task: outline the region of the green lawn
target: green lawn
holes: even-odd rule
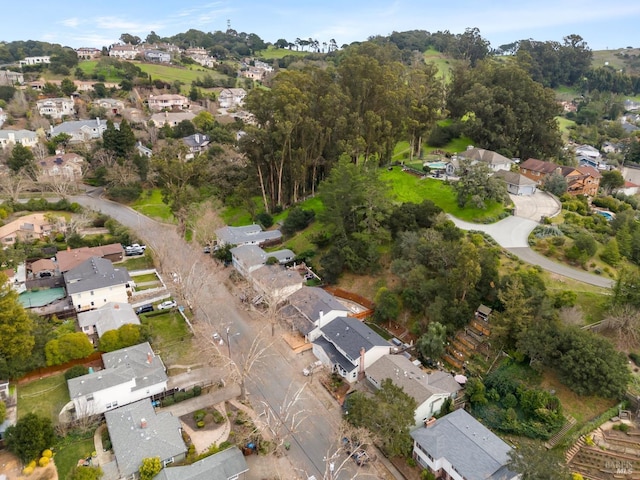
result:
[[[272,46],[264,50],[256,52],[256,57],[266,60],[275,59],[280,59],[286,56],[296,56],[303,57],[311,52],[303,51],[299,51],[286,49],[276,48]]]
[[[118,83],[122,81],[123,77],[117,74],[116,69],[112,67],[105,68],[101,68],[96,71],[96,67],[99,65],[97,60],[80,61],[78,66],[85,74],[89,79],[94,72],[98,74],[103,74],[105,77],[104,81],[111,83]]]
[[[58,423],[58,417],[61,410],[70,400],[66,381],[63,373],[56,375],[22,385],[18,386],[18,399],[17,403],[18,413],[18,419],[29,413],[36,413],[51,418],[55,425]]]
[[[433,49],[430,49],[424,52],[424,59],[426,63],[430,63],[435,65],[438,69],[439,75],[447,84],[451,77],[451,73],[453,65],[452,62],[456,61],[448,58],[443,54]]]
[[[140,198],[131,205],[132,208],[149,217],[166,222],[174,222],[175,220],[168,205],[163,202],[161,190],[159,189],[154,189],[150,190],[146,190],[141,194]]]
[[[199,78],[202,80],[207,75],[216,78],[222,79],[227,77],[214,70],[206,69],[199,65],[188,68],[165,65],[134,62],[142,71],[150,75],[154,79],[158,79],[170,83],[178,81],[190,86],[192,82]]]
[[[148,250],[143,256],[125,257],[125,266],[129,271],[140,270],[151,268],[154,268],[153,258],[152,257]]]
[[[559,129],[565,141],[568,140],[569,130],[569,128],[576,125],[575,121],[567,119],[567,118],[560,116],[556,117],[555,117],[558,124]]]
[[[476,221],[491,217],[496,218],[504,209],[503,205],[493,202],[484,210],[473,208],[460,208],[457,203],[455,193],[452,187],[443,181],[429,178],[422,179],[404,172],[398,167],[394,167],[392,171],[386,170],[382,171],[381,178],[391,184],[397,202],[421,203],[425,199],[431,200],[446,212],[466,221]]]
[[[150,332],[152,339],[151,344],[155,353],[161,356],[166,365],[170,365],[176,363],[180,363],[180,359],[188,356],[191,350],[191,341],[192,335],[187,325],[181,315],[175,309],[161,314],[144,314],[140,315],[141,323],[150,327]]]
[[[153,273],[149,273],[151,274],[138,275],[134,276],[132,274],[132,280],[137,283],[159,281],[158,277]]]
[[[89,438],[81,439],[75,439],[71,437],[64,438],[57,446],[54,458],[54,462],[57,470],[59,479],[66,479],[70,471],[76,466],[79,459],[88,457],[96,449],[93,440],[93,435]]]

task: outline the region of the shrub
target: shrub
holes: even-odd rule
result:
[[[76,365],[67,370],[64,375],[66,380],[69,380],[86,374],[89,372],[88,368],[83,365]]]
[[[629,358],[637,365],[635,366],[640,366],[640,355],[634,352],[630,352],[632,353],[629,353]]]
[[[162,401],[162,405],[165,406],[170,406],[176,403],[176,401],[173,395],[165,397]]]
[[[226,417],[217,410],[213,410],[212,414],[214,422],[217,424],[223,423],[225,421]]]
[[[193,396],[196,397],[200,395],[201,395],[202,389],[200,386],[197,385],[193,387]]]
[[[50,460],[50,458],[48,457],[44,457],[44,456],[39,459],[38,464],[41,467],[45,467],[49,464]]]
[[[269,228],[273,225],[274,221],[272,216],[269,213],[265,212],[260,212],[256,217],[257,221],[265,228]]]
[[[193,417],[196,422],[198,422],[204,419],[206,415],[206,412],[203,410],[199,410],[194,413]]]
[[[411,457],[407,459],[407,465],[413,468],[416,467],[417,463],[414,458]]]
[[[42,453],[42,457],[51,458],[53,457],[53,454],[51,450],[49,449],[45,449]]]
[[[204,428],[205,424],[205,423],[202,419],[200,422],[199,420],[196,424],[198,428]]]
[[[287,235],[291,235],[297,231],[305,229],[315,218],[315,210],[305,210],[300,207],[293,207],[290,211],[282,226],[282,232]]]

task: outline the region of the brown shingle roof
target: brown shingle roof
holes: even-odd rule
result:
[[[550,174],[554,172],[558,167],[557,165],[551,162],[530,158],[520,164],[520,169],[525,169],[531,171],[538,172],[546,174]]]
[[[71,250],[59,251],[56,255],[60,272],[63,273],[74,268],[93,256],[102,257],[115,254],[119,254],[123,255],[124,251],[122,245],[116,243],[102,246],[92,247],[83,247]]]

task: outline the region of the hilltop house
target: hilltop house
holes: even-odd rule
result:
[[[567,192],[572,195],[577,195],[596,196],[599,187],[601,175],[597,169],[590,166],[571,167],[567,166],[560,166],[553,163],[531,158],[520,164],[520,172],[527,177],[535,181],[539,184],[543,184],[546,178],[553,174],[558,174],[564,177],[567,182]]]
[[[218,103],[221,108],[232,108],[237,107],[242,105],[247,94],[246,90],[239,88],[224,88],[218,95]]]
[[[163,468],[176,462],[182,461],[186,456],[187,448],[182,437],[182,432],[180,420],[169,412],[155,412],[150,400],[146,399],[106,412],[105,418],[115,457],[119,478],[134,479],[138,477],[138,472],[144,459],[158,457]]]
[[[23,129],[19,130],[8,130],[0,130],[0,146],[4,149],[10,145],[15,145],[19,143],[24,146],[30,148],[35,146],[38,142],[38,137],[35,132]]]
[[[91,120],[86,120],[70,121],[64,122],[50,129],[50,136],[54,137],[62,133],[70,135],[70,142],[84,142],[101,138],[107,127],[106,123],[99,118]],[[114,123],[115,128],[119,130],[119,123]]]
[[[201,152],[206,150],[209,146],[210,142],[210,138],[208,135],[197,133],[183,138],[182,139],[183,143],[186,145],[189,150],[189,152],[186,157],[187,160],[193,158],[197,154]]]
[[[140,321],[134,310],[132,305],[128,303],[110,302],[94,310],[91,310],[79,313],[77,316],[78,325],[81,331],[90,337],[96,334],[99,339],[106,332],[112,330],[116,330],[125,324],[140,325]]]
[[[17,241],[27,242],[42,239],[48,236],[57,229],[62,231],[67,230],[64,221],[64,217],[51,217],[42,213],[37,213],[23,216],[7,224],[0,227],[0,244],[4,247],[12,245]]]
[[[91,60],[95,58],[99,58],[102,52],[101,49],[96,48],[92,47],[80,47],[75,50],[79,60]]]
[[[50,56],[32,56],[30,57],[26,57],[23,59],[19,61],[19,65],[22,66],[29,66],[43,64],[49,64],[50,62]]]
[[[63,250],[56,253],[56,260],[58,264],[58,268],[61,273],[71,270],[92,257],[98,257],[107,259],[113,263],[123,260],[124,256],[124,250],[121,244],[116,243],[93,247],[79,247],[81,248]]]
[[[231,447],[189,465],[164,468],[152,480],[235,480],[246,478],[244,474],[248,471],[248,466],[243,454],[238,447]]]
[[[164,112],[153,114],[150,119],[150,120],[155,126],[160,127],[167,125],[171,127],[176,127],[182,120],[187,120],[191,121],[196,115],[189,111],[185,111],[183,112]]]
[[[535,194],[537,187],[537,182],[517,172],[513,172],[504,170],[499,170],[494,175],[498,178],[502,179],[506,184],[508,193],[516,195],[524,195],[526,196]]]
[[[221,247],[228,245],[238,246],[247,245],[253,245],[262,246],[275,244],[280,242],[282,238],[282,233],[278,230],[263,231],[261,226],[256,224],[237,227],[228,226],[220,228],[215,231],[217,239],[217,245]]]
[[[451,374],[437,370],[431,373],[427,373],[413,363],[403,355],[393,354],[382,356],[365,370],[366,377],[375,388],[380,389],[384,380],[389,379],[397,386],[402,388],[408,395],[415,399],[417,407],[414,414],[415,426],[423,425],[427,420],[439,412],[446,398],[455,398],[462,387],[456,382]]]
[[[437,420],[427,422],[425,427],[411,431],[411,436],[414,440],[413,451],[413,458],[423,467],[434,473],[436,477],[457,480],[515,480],[520,477],[507,469],[511,447],[464,410],[458,409]]]
[[[131,60],[135,59],[140,52],[136,45],[126,44],[115,44],[110,46],[109,51],[109,56],[116,57],[122,59]]]
[[[67,382],[70,398],[74,405],[76,419],[88,416],[101,414],[110,410],[148,398],[163,392],[167,389],[167,383],[168,379],[165,367],[160,357],[155,355],[148,342],[103,354],[102,358],[105,369],[70,379]]]
[[[144,58],[146,61],[158,63],[170,63],[171,59],[171,55],[167,52],[162,51],[158,50],[145,50],[144,53]]]
[[[318,287],[310,287],[304,286],[290,295],[287,300],[288,304],[282,310],[282,316],[308,341],[312,341],[321,334],[318,328],[338,317],[347,317],[350,311],[332,295],[326,291]]]
[[[19,72],[15,72],[8,70],[0,70],[0,86],[11,86],[20,85],[24,83],[24,78],[23,73]]]
[[[97,257],[91,257],[76,267],[64,273],[64,277],[67,294],[71,299],[76,311],[80,312],[101,307],[110,302],[128,303],[128,296],[132,290],[132,280],[127,270],[123,268],[116,269],[109,260]]]
[[[313,342],[313,353],[324,365],[329,366],[332,372],[336,372],[350,383],[354,382],[363,377],[367,368],[383,356],[390,353],[391,345],[387,341],[358,319],[353,317],[338,317],[319,327],[319,335]]]
[[[75,113],[74,106],[74,102],[72,98],[46,98],[48,99],[38,100],[36,103],[37,108],[40,115],[48,116],[54,119],[60,119],[65,116],[73,115]]]
[[[242,245],[231,249],[232,259],[232,263],[236,270],[244,276],[248,276],[249,274],[267,263],[268,258],[273,257],[277,259],[278,263],[285,264],[292,261],[295,257],[294,252],[288,249],[284,249],[271,252],[266,252],[261,248],[256,245]]]
[[[189,108],[189,98],[176,94],[162,94],[160,95],[151,95],[148,99],[148,105],[151,110],[159,111],[166,109],[170,110],[174,108],[185,110]]]
[[[103,108],[109,112],[109,113],[114,115],[121,114],[125,107],[125,103],[121,100],[109,98],[103,98],[94,101],[94,105]]]
[[[477,163],[484,163],[494,172],[501,170],[509,171],[515,162],[512,160],[503,156],[496,152],[479,148],[468,146],[466,151],[457,154],[456,156],[459,161],[461,158],[469,160],[474,164]]]

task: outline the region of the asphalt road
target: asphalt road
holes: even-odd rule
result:
[[[312,379],[305,389],[302,407],[307,418],[298,433],[294,433],[290,439],[291,447],[287,455],[297,472],[290,472],[284,477],[291,478],[303,476],[302,472],[322,479],[325,469],[325,458],[339,439],[338,429],[341,413],[335,401],[331,400],[324,388]],[[280,412],[287,395],[291,395],[310,378],[302,376],[302,368],[312,360],[308,353],[298,357],[279,339],[277,331],[268,353],[256,367],[246,384],[250,402],[257,413],[265,410],[265,402],[274,412]],[[261,329],[260,320],[251,316],[223,283],[219,282],[208,294],[213,300],[205,318],[198,318],[196,309],[196,321],[209,321],[219,330],[226,343],[226,328],[220,329],[222,325],[229,326],[231,334],[229,338],[232,361],[237,361],[250,350],[252,341]],[[181,245],[183,249],[198,248],[185,242],[177,234],[173,226],[163,225],[122,205],[100,198],[101,189],[87,190],[87,195],[75,196],[73,200],[84,206],[108,215],[135,231],[149,246],[159,241],[172,241],[171,245]],[[272,342],[270,328],[264,339],[268,344]],[[172,272],[170,263],[162,265],[164,272]],[[203,255],[203,262],[212,261]]]

